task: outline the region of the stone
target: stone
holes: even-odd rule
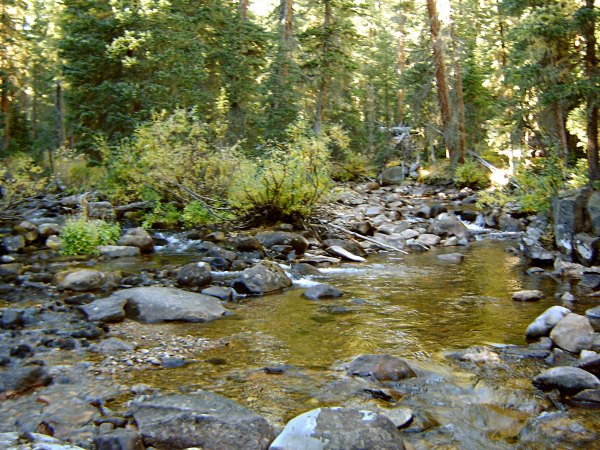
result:
[[[508,232],[520,232],[525,230],[525,227],[522,221],[511,216],[507,214],[502,214],[499,218],[499,227],[501,231]]]
[[[383,170],[381,174],[381,181],[384,186],[394,185],[402,183],[405,179],[406,175],[406,171],[404,167],[400,166],[393,166],[395,167],[390,167]]]
[[[95,202],[88,202],[86,206],[86,211],[87,217],[94,219],[112,220],[116,217],[115,212],[113,206],[110,202],[104,201],[99,201]]]
[[[459,238],[464,238],[471,241],[473,238],[472,234],[464,224],[458,220],[455,216],[444,214],[441,215],[431,223],[428,229],[429,233],[442,237],[447,237],[456,236]]]
[[[600,306],[596,306],[585,311],[585,315],[596,332],[600,332]]]
[[[317,284],[319,285],[312,286],[305,290],[303,296],[311,300],[317,300],[327,298],[340,298],[343,294],[340,290],[330,285],[324,284]]]
[[[20,235],[14,236],[7,236],[3,238],[0,242],[0,254],[7,253],[16,253],[23,249],[26,245],[26,241],[24,237]]]
[[[268,450],[336,450],[340,449],[349,450],[369,449],[388,450],[401,450],[405,448],[402,438],[394,423],[384,416],[371,411],[343,408],[319,408],[300,415],[289,421],[283,430],[270,446]]]
[[[573,395],[586,389],[596,389],[600,388],[600,381],[597,377],[582,369],[568,366],[559,366],[544,371],[534,378],[533,383],[535,386],[543,390],[547,390],[558,389],[562,394]]]
[[[440,214],[445,213],[449,210],[447,208],[445,205],[435,203],[437,204],[431,204],[431,210],[430,208],[431,213],[430,218],[435,218],[440,215]]]
[[[238,236],[230,240],[230,245],[234,248],[241,252],[259,252],[260,254],[264,254],[264,249],[262,245],[256,237],[252,236]]]
[[[552,306],[539,316],[527,327],[526,334],[526,338],[536,338],[546,336],[548,336],[555,325],[567,315],[571,313],[570,310],[561,306]]]
[[[573,249],[573,237],[578,233],[583,232],[584,218],[584,210],[589,198],[590,194],[589,190],[581,189],[581,190],[562,192],[553,199],[552,209],[554,220],[554,230],[556,246],[565,254],[571,256]]]
[[[350,230],[365,236],[373,236],[374,232],[375,232],[375,228],[371,222],[367,220],[353,224]]]
[[[288,277],[280,266],[272,262],[264,261],[251,268],[244,270],[239,278],[234,281],[233,287],[237,293],[245,295],[262,295],[282,290],[292,285],[292,280]]]
[[[345,260],[355,262],[364,262],[367,260],[361,256],[359,256],[348,251],[344,248],[339,246],[334,245],[326,248],[327,252],[335,256],[337,256]]]
[[[349,363],[347,369],[347,373],[352,376],[358,376],[364,378],[370,378],[377,381],[395,381],[415,377],[415,373],[405,361],[399,358],[389,355],[364,354],[359,356]]]
[[[46,247],[50,249],[51,250],[57,251],[62,247],[62,243],[61,239],[57,236],[56,235],[52,235],[47,238],[45,243]]]
[[[130,289],[125,289],[114,292],[111,297],[128,300],[125,307],[126,316],[145,323],[155,323],[171,321],[200,322],[206,322],[215,320],[227,314],[227,310],[222,306],[220,301],[213,297],[168,287],[139,287]]]
[[[199,262],[195,263],[191,263],[184,266],[178,271],[176,279],[178,285],[184,287],[199,287],[208,285],[212,279],[210,263],[205,262]]]
[[[0,323],[1,327],[6,329],[17,328],[24,324],[24,314],[23,310],[13,309],[4,309],[2,312],[2,317]]]
[[[570,303],[576,301],[576,298],[572,293],[568,292],[564,292],[560,298],[563,303]]]
[[[464,257],[464,255],[459,253],[449,253],[447,254],[442,254],[437,256],[437,259],[446,262],[455,263],[459,263],[463,261]]]
[[[68,273],[57,286],[58,290],[66,290],[81,291],[96,290],[101,288],[107,280],[107,275],[103,272],[90,269],[83,269]]]
[[[256,234],[256,238],[262,245],[264,247],[268,249],[275,245],[289,245],[293,247],[297,255],[302,255],[308,248],[309,244],[308,240],[299,234],[290,232],[275,231],[273,232],[265,232]]]
[[[595,272],[584,271],[582,274],[580,283],[579,284],[580,287],[587,288],[592,290],[596,290],[600,289],[600,274]]]
[[[558,347],[572,353],[577,353],[583,350],[591,349],[593,346],[593,329],[587,317],[576,314],[568,314],[555,325],[550,334],[551,338]]]
[[[211,296],[217,298],[222,301],[229,301],[233,300],[234,294],[233,290],[231,288],[218,286],[211,286],[206,288],[201,291],[201,294]]]
[[[19,234],[23,236],[27,242],[31,243],[37,240],[40,234],[37,225],[31,222],[27,221],[22,221],[14,227],[14,231]]]
[[[416,242],[418,244],[424,245],[427,246],[434,246],[441,242],[441,237],[435,234],[425,233],[421,234],[420,234]]]
[[[84,448],[70,444],[69,443],[44,434],[36,433],[5,432],[7,433],[0,433],[0,448],[11,450],[85,450]],[[104,450],[110,450],[108,449],[101,449]]]
[[[409,408],[399,407],[400,408],[384,409],[380,410],[381,415],[382,414],[392,421],[397,428],[399,429],[407,427],[412,421],[414,417],[413,411]]]
[[[592,233],[596,236],[600,236],[600,191],[595,191],[590,194],[586,206],[587,217],[588,215],[590,223]]]
[[[511,296],[514,301],[521,301],[526,302],[537,301],[544,298],[544,294],[538,290],[524,290],[516,292]]]
[[[166,449],[181,449],[193,447],[208,449],[224,449],[258,450],[267,448],[273,437],[273,431],[267,420],[231,400],[209,392],[201,390],[187,395],[175,394],[137,399],[132,402],[130,410],[138,426],[141,435],[146,445]]]
[[[0,264],[0,277],[5,278],[9,278],[13,279],[22,274],[24,270],[23,264],[19,263],[10,263],[6,264]]]
[[[152,253],[154,250],[154,242],[152,238],[148,232],[142,228],[136,228],[127,230],[125,234],[118,240],[117,245],[138,247],[142,253]]]
[[[51,377],[43,367],[36,365],[25,365],[27,366],[16,367],[12,367],[7,371],[0,373],[0,392],[21,392],[33,388],[47,385],[52,381]]]
[[[318,276],[323,273],[316,267],[310,264],[303,262],[293,264],[292,268],[293,274],[300,277],[311,276]]]
[[[117,338],[112,337],[105,340],[98,344],[96,348],[99,352],[103,354],[108,355],[116,354],[124,352],[131,352],[135,350],[135,346]]]
[[[126,299],[119,297],[111,296],[111,297],[95,300],[91,303],[79,306],[79,309],[85,314],[88,321],[108,323],[122,321],[125,317],[125,313],[124,308],[127,302]]]
[[[571,399],[578,402],[590,403],[600,405],[600,389],[587,389],[578,393]]]
[[[352,254],[360,256],[364,258],[367,254],[364,248],[357,242],[353,240],[345,239],[327,239],[323,241],[323,245],[325,248],[330,247],[340,247]]]
[[[130,429],[116,429],[99,435],[94,438],[94,446],[96,450],[144,450],[145,448],[143,444],[142,439],[139,433]]]
[[[132,257],[139,256],[141,252],[138,247],[128,246],[118,246],[108,245],[106,246],[99,246],[98,249],[100,255],[110,258]]]
[[[600,237],[596,236],[592,236],[586,233],[578,233],[573,238],[573,252],[575,261],[586,267],[594,265],[598,257],[598,251],[600,247]]]
[[[594,352],[590,352],[594,355],[583,358],[573,366],[580,368],[589,372],[598,377],[600,377],[600,356]],[[583,355],[583,350],[582,353]]]
[[[407,229],[403,231],[399,234],[406,240],[416,238],[419,236],[419,232],[413,229]]]
[[[61,229],[61,226],[56,223],[51,222],[47,223],[43,223],[39,225],[38,229],[39,233],[42,238],[47,238],[54,235],[58,235]]]

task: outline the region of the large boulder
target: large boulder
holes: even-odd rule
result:
[[[253,450],[266,449],[273,438],[273,431],[266,419],[228,399],[206,391],[199,391],[186,395],[174,394],[145,399],[133,400],[130,411],[136,422],[145,445],[163,449],[183,449],[193,447],[224,450],[231,449],[244,449]]]
[[[82,269],[67,274],[59,283],[57,287],[60,290],[87,291],[100,289],[108,279],[107,274],[96,270],[88,269]]]
[[[570,309],[560,306],[552,306],[534,320],[528,327],[526,331],[526,336],[529,338],[537,338],[539,337],[548,336],[556,324],[567,315],[571,313]]]
[[[595,191],[590,194],[586,206],[587,217],[588,215],[591,231],[595,236],[600,236],[600,191]]]
[[[544,248],[540,241],[542,237],[545,233],[542,227],[548,224],[539,224],[539,227],[534,224],[528,227],[521,238],[521,249],[524,255],[531,260],[531,263],[537,266],[550,266],[554,264],[555,257],[553,253]]]
[[[415,377],[415,373],[405,361],[399,358],[385,354],[381,355],[371,354],[365,354],[357,357],[348,364],[347,373],[352,376],[358,376],[364,378],[370,378],[379,381],[395,381]]]
[[[573,395],[586,389],[596,389],[600,387],[600,380],[592,374],[582,369],[568,366],[559,366],[544,371],[534,378],[533,383],[535,386],[543,390],[547,390],[558,389],[562,394]]]
[[[545,297],[542,291],[536,290],[524,290],[513,293],[512,298],[513,300],[526,302],[537,301]]]
[[[119,322],[125,318],[125,314],[124,307],[127,302],[127,300],[121,297],[110,296],[110,297],[96,300],[86,305],[79,306],[79,310],[83,311],[89,321],[97,321],[106,323],[115,322]]]
[[[89,218],[107,220],[112,220],[116,217],[115,212],[113,206],[110,202],[104,201],[100,201],[96,202],[87,202],[87,215]]]
[[[282,290],[292,285],[292,281],[285,273],[279,265],[267,261],[263,261],[255,266],[244,270],[239,278],[234,281],[233,287],[239,294],[250,295],[262,295]]]
[[[573,253],[576,261],[586,267],[590,267],[596,262],[598,255],[598,251],[600,248],[600,237],[591,235],[587,233],[578,233],[573,238]]]
[[[211,273],[211,267],[209,263],[205,262],[198,262],[196,263],[191,263],[184,266],[178,271],[176,279],[179,286],[186,287],[198,287],[207,285],[210,283],[212,278]]]
[[[583,214],[591,192],[584,189],[582,190],[570,191],[561,193],[554,198],[552,207],[554,219],[554,229],[556,246],[564,253],[570,256],[573,250],[573,237],[578,233],[583,231],[585,214]]]
[[[301,255],[308,249],[309,243],[302,235],[296,233],[279,231],[274,231],[272,232],[264,232],[256,234],[256,238],[262,245],[264,247],[268,249],[276,245],[288,245],[293,247],[297,255]]]
[[[551,338],[556,345],[562,349],[574,353],[578,353],[582,350],[587,350],[593,348],[593,329],[587,317],[576,314],[568,314],[555,325],[550,334]]]
[[[154,242],[152,238],[148,232],[142,228],[134,228],[126,231],[126,233],[118,240],[117,245],[124,246],[131,246],[139,248],[142,253],[152,253],[154,250]]]
[[[7,392],[21,392],[36,387],[48,385],[52,380],[52,378],[44,368],[38,365],[25,365],[27,366],[16,367],[12,367],[4,372],[0,373],[0,393]]]
[[[153,323],[171,321],[206,322],[215,320],[226,314],[227,310],[222,306],[220,301],[214,297],[173,288],[161,287],[140,287],[129,289],[125,289],[114,292],[111,297],[127,300],[125,308],[128,317],[147,323]]]
[[[600,331],[600,306],[596,306],[585,311],[585,314],[595,331]]]
[[[429,227],[429,232],[441,237],[448,237],[455,236],[459,238],[463,238],[471,241],[473,238],[472,234],[465,225],[454,216],[443,214],[438,217],[437,219],[433,220]]]
[[[405,448],[400,433],[394,424],[386,417],[370,411],[342,408],[318,408],[296,417],[289,422],[281,433],[270,446],[268,450],[336,450],[340,449],[349,450],[369,449],[392,450],[400,450]]]
[[[309,287],[303,294],[304,297],[312,300],[316,300],[328,298],[340,298],[343,294],[340,290],[330,285],[326,284],[319,284],[314,286]]]
[[[0,242],[0,254],[7,253],[15,253],[23,249],[26,245],[26,241],[24,237],[20,235],[13,236],[7,236],[3,238]]]
[[[390,167],[383,170],[381,174],[381,181],[384,186],[389,185],[393,185],[402,183],[405,179],[408,172],[404,167],[400,166],[393,166],[395,167]]]

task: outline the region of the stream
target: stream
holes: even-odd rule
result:
[[[526,345],[524,331],[531,321],[549,307],[559,303],[555,296],[570,288],[545,275],[528,276],[521,258],[509,250],[517,245],[514,240],[485,238],[460,251],[466,256],[462,263],[455,264],[437,260],[436,255],[458,251],[454,249],[437,249],[424,253],[373,255],[363,264],[343,264],[337,268],[322,269],[323,275],[294,280],[294,287],[280,294],[241,299],[226,305],[233,315],[211,323],[138,325],[145,334],[207,338],[221,344],[199,354],[195,360],[180,368],[134,371],[123,374],[125,384],[146,383],[166,393],[204,389],[224,395],[257,412],[279,427],[298,414],[320,406],[348,406],[389,411],[411,410],[415,417],[404,433],[404,441],[418,448],[554,448],[558,434],[565,448],[578,448],[577,442],[593,440],[600,429],[595,411],[574,408],[555,417],[550,415],[548,427],[530,427],[531,419],[540,414],[546,421],[544,410],[555,410],[548,399],[531,385],[531,378],[542,370],[542,362],[528,357],[507,362],[493,357],[482,364],[457,364],[447,357],[448,352],[484,345],[492,351],[514,345]],[[346,376],[344,365],[359,354],[384,353],[404,358],[418,374],[417,378],[385,386],[384,392],[372,382]],[[345,292],[341,299],[312,301],[302,297],[303,289],[316,283],[329,283]],[[177,250],[175,241],[147,263],[194,260],[193,253]],[[537,302],[514,302],[511,293],[522,289],[540,289],[546,298]],[[569,307],[579,313],[595,304],[583,298]],[[119,338],[120,330],[117,324],[111,331]],[[579,431],[583,435],[568,444]],[[483,350],[484,361],[490,350]]]

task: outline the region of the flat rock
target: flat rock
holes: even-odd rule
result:
[[[312,286],[305,290],[303,296],[311,300],[317,300],[327,298],[340,298],[343,294],[340,290],[330,285],[326,284],[320,284],[318,285]]]
[[[579,402],[592,403],[600,406],[600,389],[586,389],[576,394],[572,399]]]
[[[174,288],[160,287],[141,287],[116,291],[111,297],[123,299],[127,301],[125,308],[127,317],[146,323],[153,323],[171,321],[202,322],[213,321],[225,315],[227,311],[216,298],[209,296],[186,291]]]
[[[89,321],[97,321],[106,323],[115,322],[119,322],[125,318],[125,313],[124,308],[128,300],[119,296],[112,296],[110,297],[96,300],[88,304],[80,306],[79,309],[83,311]]]
[[[401,450],[405,448],[400,434],[395,425],[387,417],[370,411],[342,408],[318,408],[296,417],[287,424],[282,432],[270,446],[268,450],[332,450],[336,449],[352,450],[367,449],[390,450]]]
[[[437,259],[443,261],[453,263],[459,263],[463,261],[464,257],[464,255],[459,253],[449,253],[447,254],[442,254],[437,256]]]
[[[110,258],[132,257],[139,256],[141,252],[140,248],[131,246],[115,245],[108,245],[106,246],[99,246],[98,249],[100,255]]]
[[[588,389],[596,389],[600,388],[600,380],[592,374],[582,369],[568,366],[559,366],[544,371],[534,378],[533,383],[535,386],[543,390],[547,390],[558,389],[562,394],[573,395],[581,391]]]
[[[552,306],[534,320],[528,327],[526,331],[526,336],[529,338],[534,338],[548,336],[555,325],[567,315],[571,313],[570,310],[561,306]]]
[[[64,277],[57,287],[60,290],[87,291],[100,289],[107,280],[106,273],[90,269],[82,269],[68,274]]]
[[[135,419],[146,446],[151,446],[163,449],[183,449],[193,447],[208,449],[244,449],[253,450],[266,449],[273,438],[273,431],[267,420],[231,400],[206,391],[199,391],[187,395],[175,394],[133,400],[130,411]]]
[[[12,367],[6,371],[0,373],[0,392],[18,392],[27,390],[35,387],[44,386],[50,383],[52,379],[51,377],[44,368],[37,365],[26,365],[28,366],[16,367]]]
[[[584,316],[576,314],[568,314],[557,323],[551,331],[550,336],[556,345],[564,350],[574,353],[578,353],[582,350],[592,349],[593,345],[593,336],[594,332],[589,320]]]
[[[516,301],[525,301],[523,302],[537,301],[544,298],[544,294],[538,290],[524,290],[516,292],[512,295],[512,299]]]
[[[358,376],[364,378],[370,378],[379,381],[395,381],[415,377],[415,373],[405,361],[399,358],[389,355],[364,354],[357,357],[348,364],[347,373],[352,376]]]

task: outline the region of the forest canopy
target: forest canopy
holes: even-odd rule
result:
[[[196,203],[197,216],[216,218],[220,207],[255,216],[274,213],[265,204],[281,202],[279,216],[305,215],[306,211],[293,205],[312,203],[328,190],[329,179],[342,180],[374,175],[388,164],[419,163],[434,172],[441,165],[459,183],[481,187],[477,156],[513,173],[528,173],[553,189],[575,179],[582,183],[599,180],[597,135],[599,86],[597,55],[598,11],[593,1],[473,0],[376,1],[368,0],[189,1],[185,0],[1,0],[0,69],[1,103],[0,119],[2,174],[5,189],[44,179],[60,180],[61,187],[73,191],[99,189],[116,201],[152,200],[162,209],[170,201],[180,212]],[[389,130],[397,127],[410,129],[410,145],[397,146]]]

